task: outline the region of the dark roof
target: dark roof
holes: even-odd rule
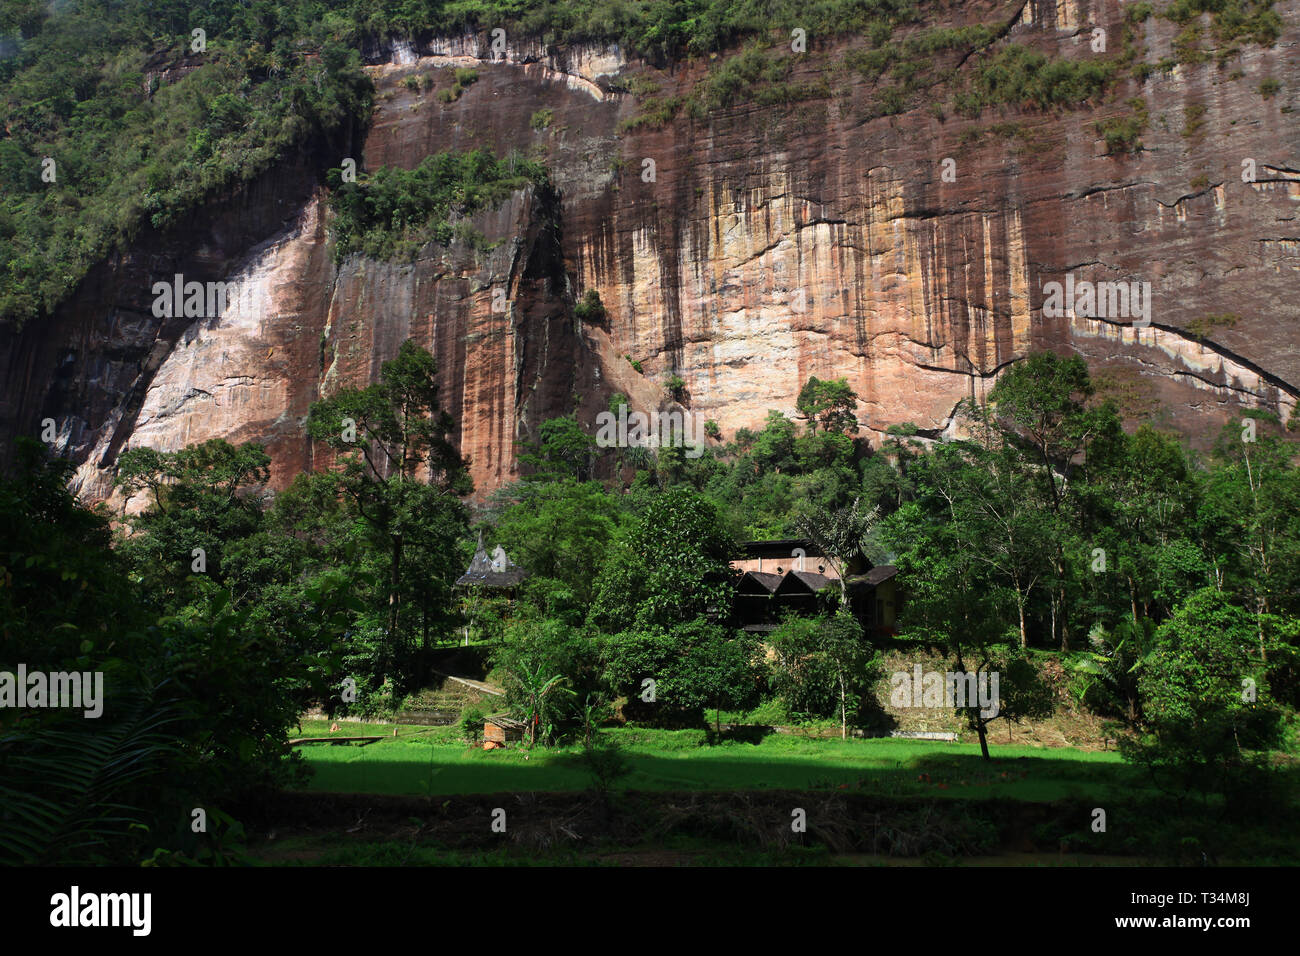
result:
[[[493,715],[489,715],[484,718],[485,723],[491,723],[504,729],[513,730],[524,730],[528,727],[526,722],[511,717],[505,714],[497,714]]]
[[[811,540],[796,538],[747,541],[738,544],[743,557],[778,557],[793,558],[793,550],[797,548],[803,550],[808,557],[823,557],[821,550]]]
[[[847,589],[855,593],[859,593],[863,590],[872,589],[892,578],[898,573],[898,569],[892,565],[880,565],[863,574],[850,576],[846,580]]]
[[[748,571],[744,574],[741,579],[738,586],[743,586],[746,579],[750,579],[769,593],[775,592],[779,585],[782,579],[782,575],[773,573]]]
[[[480,537],[478,548],[467,571],[455,583],[459,586],[476,586],[506,588],[514,587],[528,577],[527,572],[515,565],[499,546],[490,558],[484,548]],[[500,571],[494,568],[493,557],[498,558],[498,565],[504,565]]]
[[[866,576],[869,582],[874,585],[880,584],[898,574],[898,569],[892,565],[881,565],[872,569]]]
[[[833,579],[827,576],[813,572],[790,570],[783,577],[778,590],[786,592],[797,589],[800,584],[811,592],[816,593],[831,583]]]

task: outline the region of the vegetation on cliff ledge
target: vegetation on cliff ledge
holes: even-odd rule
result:
[[[442,153],[427,157],[414,170],[384,167],[355,183],[342,183],[339,170],[331,170],[328,179],[336,188],[331,197],[336,262],[357,251],[376,259],[410,259],[429,241],[447,245],[455,238],[464,238],[480,248],[484,240],[466,224],[452,220],[499,203],[514,190],[530,184],[543,185],[549,181],[544,166],[514,154],[500,160],[484,149],[460,153]]]
[[[369,112],[370,88],[357,51],[329,41],[309,51],[289,31],[225,4],[78,1],[49,16],[46,3],[7,3],[0,18],[0,320],[21,323],[50,310],[67,297],[94,264],[134,240],[143,225],[164,229],[185,221],[188,212],[269,169],[292,149],[342,132]],[[204,30],[203,52],[196,51],[192,30]]]

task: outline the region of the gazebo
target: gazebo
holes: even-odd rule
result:
[[[480,530],[476,551],[467,571],[455,581],[455,587],[462,590],[472,623],[479,602],[485,598],[500,597],[513,601],[518,587],[528,576],[527,572],[513,563],[499,544],[489,556],[485,549]],[[468,625],[465,631],[465,643],[468,644]]]

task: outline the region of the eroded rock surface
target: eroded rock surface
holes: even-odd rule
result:
[[[588,425],[617,390],[643,410],[660,405],[670,375],[683,378],[687,405],[730,435],[778,408],[788,413],[808,376],[846,377],[862,399],[858,415],[868,435],[908,420],[932,436],[948,430],[957,401],[986,393],[998,372],[1034,349],[1081,353],[1131,421],[1156,420],[1204,443],[1241,407],[1266,407],[1289,419],[1299,387],[1300,171],[1296,133],[1298,8],[1279,5],[1287,29],[1278,45],[1121,83],[1103,102],[1072,110],[993,108],[974,120],[938,115],[943,91],[892,116],[877,116],[872,82],[826,69],[854,41],[813,43],[791,80],[830,78],[830,96],[782,106],[739,105],[698,119],[682,109],[670,122],[627,125],[647,107],[616,80],[651,78],[662,97],[689,92],[711,65],[699,60],[659,70],[605,46],[550,53],[533,43],[492,54],[485,36],[369,50],[378,98],[358,165],[415,167],[429,153],[482,146],[544,155],[557,192],[528,190],[472,220],[494,249],[428,247],[411,263],[332,259],[319,163],[289,162],[172,235],[143,235],[127,254],[101,265],[51,323],[0,339],[2,430],[35,434],[43,417],[55,418],[87,498],[108,497],[115,455],[134,443],[169,449],[213,437],[266,442],[274,458],[274,486],[317,464],[302,425],[311,401],[340,387],[369,383],[408,336],[438,357],[444,406],[457,418],[479,497],[515,477],[517,450],[546,418],[575,410]],[[952,21],[1003,23],[1006,38],[1067,57],[1086,57],[1093,24],[1117,31],[1122,8],[1110,2],[1029,2],[962,6]],[[1078,280],[1151,282],[1151,324],[1043,314],[1044,285],[1069,273]],[[149,313],[151,283],[174,274],[238,282],[240,296],[218,319],[158,320]],[[1096,123],[1129,115],[1139,95],[1150,117],[1139,154],[1108,156]],[[1176,26],[1154,17],[1135,28],[1150,63],[1169,55]],[[589,288],[599,290],[609,318],[598,326],[576,324],[571,303]],[[453,84],[454,67],[474,67],[479,78],[450,103],[436,95]],[[1267,100],[1258,91],[1264,77],[1279,79],[1282,91]],[[944,160],[955,160],[955,181],[944,181]],[[503,289],[506,308],[494,312],[494,290]],[[1242,181],[1248,159],[1257,181]]]

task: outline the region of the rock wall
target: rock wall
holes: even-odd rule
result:
[[[140,238],[127,253],[101,266],[50,324],[0,337],[0,433],[35,432],[46,415],[58,421],[60,442],[83,463],[77,477],[85,496],[106,498],[114,456],[131,443],[171,449],[213,436],[268,443],[277,487],[316,463],[301,426],[311,401],[341,386],[365,384],[411,335],[438,357],[443,403],[458,421],[479,497],[516,475],[516,450],[545,418],[575,410],[588,424],[616,390],[642,409],[658,407],[671,374],[686,381],[686,404],[730,435],[776,408],[789,413],[807,376],[846,377],[862,399],[858,417],[869,435],[908,420],[933,436],[950,429],[957,401],[986,393],[998,372],[1034,349],[1081,353],[1131,421],[1156,420],[1205,443],[1241,407],[1266,407],[1289,419],[1300,391],[1300,340],[1296,327],[1300,261],[1297,31],[1300,8],[1278,4],[1287,29],[1277,45],[1123,82],[1101,102],[1069,111],[1003,106],[972,120],[941,114],[946,86],[908,102],[900,114],[879,116],[876,83],[834,65],[860,40],[811,40],[791,81],[828,82],[829,96],[770,107],[744,103],[699,118],[683,109],[667,123],[632,123],[648,104],[620,87],[651,80],[662,97],[689,93],[715,64],[705,59],[656,68],[603,46],[552,53],[527,42],[493,54],[484,36],[369,49],[378,105],[358,158],[360,167],[415,166],[429,153],[481,146],[539,154],[551,168],[557,196],[524,191],[474,223],[497,247],[487,254],[429,246],[414,263],[332,262],[318,168],[343,156],[291,161],[205,213],[190,231]],[[941,23],[992,22],[1008,40],[1067,57],[1086,57],[1096,24],[1117,44],[1124,6],[1112,0],[1070,3],[1018,1],[946,6]],[[1151,324],[1044,314],[1044,286],[1069,274],[1079,281],[1151,282]],[[219,319],[157,321],[147,312],[151,282],[176,272],[237,281],[241,294]],[[1108,156],[1096,123],[1130,115],[1139,96],[1150,116],[1138,154]],[[1135,28],[1149,63],[1169,55],[1178,26],[1154,17]],[[570,304],[587,289],[598,289],[609,315],[600,326],[575,324]],[[451,103],[437,97],[466,65],[479,76]],[[1282,85],[1268,100],[1258,90],[1267,76]],[[493,312],[493,289],[505,289],[506,310]],[[1242,181],[1244,161],[1255,164],[1256,182]],[[943,68],[968,69],[955,53]]]

